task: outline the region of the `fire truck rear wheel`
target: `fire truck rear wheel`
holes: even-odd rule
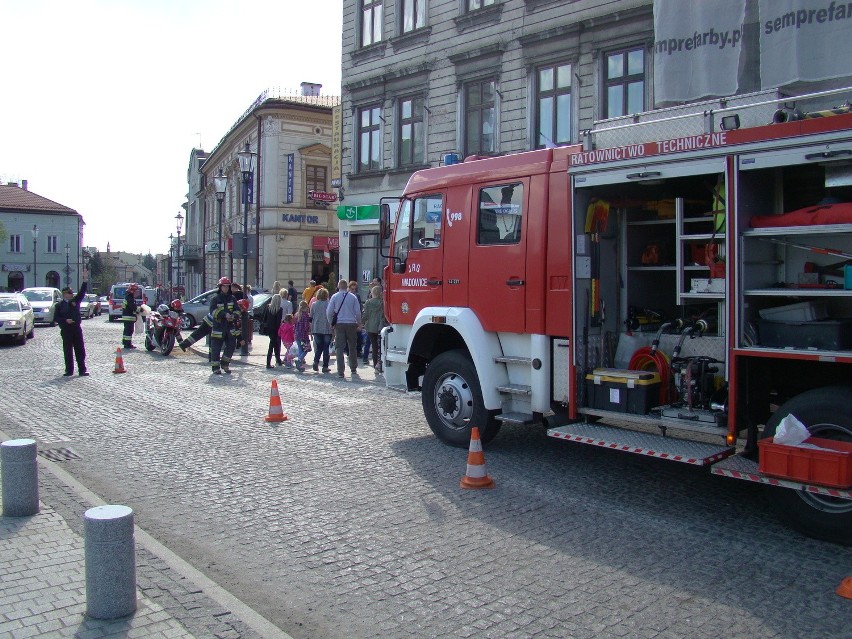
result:
[[[792,527],[809,536],[844,545],[852,545],[852,500],[836,498],[800,490],[770,487],[769,498],[780,514]],[[833,386],[805,392],[784,403],[768,420],[762,437],[772,437],[785,416],[792,414],[804,424],[814,437],[852,442],[852,416],[849,411],[849,397],[852,388],[845,386]]]
[[[422,386],[422,402],[425,415],[431,429],[439,439],[448,444],[460,447],[469,447],[471,427],[479,426],[481,442],[486,443],[493,439],[499,430],[500,424],[495,418],[495,413],[485,408],[482,394],[475,367],[469,356],[463,350],[451,350],[438,355],[429,365],[424,376]]]

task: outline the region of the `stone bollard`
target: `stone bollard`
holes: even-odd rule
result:
[[[86,592],[88,616],[97,619],[113,619],[128,616],[137,610],[136,592],[136,577],[133,510],[123,505],[105,505],[88,509],[84,515]]]
[[[2,490],[3,516],[20,517],[35,515],[40,511],[39,503],[37,449],[36,441],[30,439],[18,439],[4,441],[0,446],[0,465],[2,465]]]

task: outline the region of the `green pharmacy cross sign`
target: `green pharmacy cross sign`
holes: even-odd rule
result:
[[[337,216],[339,220],[351,221],[370,220],[379,220],[380,209],[379,205],[348,206],[339,205],[337,208]]]

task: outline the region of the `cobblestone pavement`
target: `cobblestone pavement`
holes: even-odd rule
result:
[[[107,502],[132,506],[139,527],[279,628],[297,638],[525,637],[734,638],[849,638],[852,602],[833,593],[838,583],[852,572],[852,550],[799,536],[773,519],[759,486],[712,476],[705,470],[553,440],[539,427],[505,428],[485,450],[487,469],[498,485],[491,491],[462,491],[458,485],[466,464],[466,451],[446,447],[430,435],[417,397],[385,389],[368,374],[355,381],[322,374],[273,371],[254,365],[235,367],[232,376],[212,377],[204,357],[179,351],[167,358],[138,350],[123,354],[127,374],[112,374],[121,327],[96,319],[84,325],[91,378],[63,378],[58,331],[40,327],[26,347],[0,346],[0,383],[13,400],[0,415],[0,429],[12,437],[35,437],[41,450],[70,449],[78,458],[56,464]],[[218,605],[152,558],[150,575],[139,577],[140,592],[196,636],[252,636],[237,614]],[[43,488],[42,501],[70,524],[84,512],[60,486]],[[287,422],[266,424],[271,379],[277,379]],[[222,613],[228,625],[204,627]],[[191,595],[197,602],[176,605]]]

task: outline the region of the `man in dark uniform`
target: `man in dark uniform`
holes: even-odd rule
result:
[[[122,306],[122,312],[121,321],[124,322],[122,343],[125,349],[133,349],[137,348],[132,344],[132,338],[137,315],[141,310],[136,303],[136,295],[140,289],[135,284],[131,284],[127,289]]]
[[[295,313],[298,308],[298,293],[294,285],[293,280],[289,280],[288,283],[287,294],[287,298],[291,304],[291,309],[290,313]]]
[[[231,293],[231,281],[226,277],[222,277],[219,281],[219,291],[212,298],[209,310],[214,322],[210,335],[210,358],[213,374],[231,373],[229,365],[236,346],[235,328],[240,314],[236,300]]]
[[[62,340],[65,365],[65,371],[64,376],[72,376],[74,372],[74,359],[76,358],[78,372],[80,376],[88,376],[85,360],[86,355],[81,324],[82,320],[79,305],[87,291],[88,272],[85,268],[82,272],[83,281],[79,291],[75,296],[70,286],[62,289],[63,300],[59,302],[55,310],[55,320],[59,327]]]

